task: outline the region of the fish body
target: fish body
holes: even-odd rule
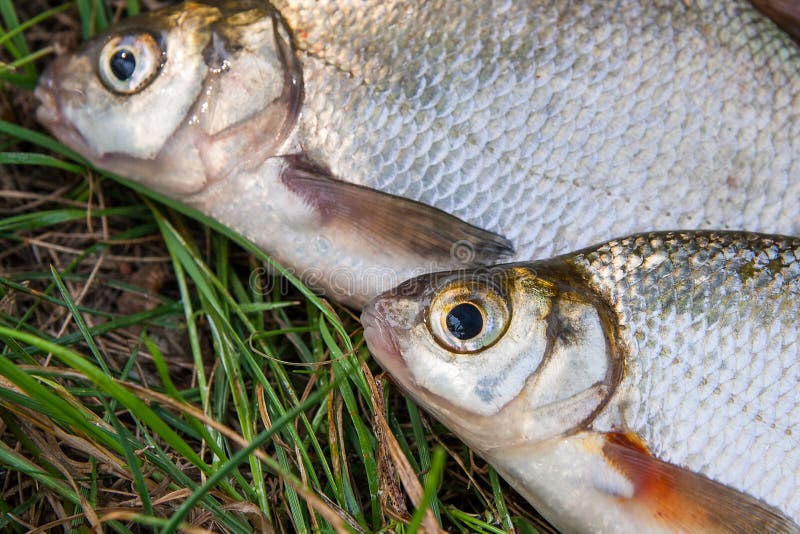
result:
[[[413,275],[443,269],[550,256],[621,235],[658,228],[717,227],[800,235],[800,101],[800,58],[796,44],[746,1],[484,1],[333,1],[277,0],[273,2],[201,0],[125,21],[77,52],[59,58],[44,75],[38,87],[39,118],[56,136],[100,167],[138,181],[201,210],[247,236],[312,285],[356,306]],[[138,52],[151,59],[131,65],[124,52]]]
[[[800,415],[800,238],[734,232],[667,232],[635,235],[548,260],[424,276],[405,283],[372,302],[362,314],[366,340],[372,353],[404,390],[486,459],[553,524],[565,531],[605,532],[710,531],[763,531],[798,532],[800,517],[800,455],[797,438]]]

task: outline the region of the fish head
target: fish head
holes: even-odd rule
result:
[[[133,179],[155,190],[176,197],[191,195],[235,171],[258,166],[284,142],[295,121],[302,90],[299,67],[293,63],[290,40],[279,16],[262,2],[210,2],[187,2],[126,20],[85,44],[80,50],[60,56],[43,73],[35,93],[41,104],[37,111],[38,120],[65,144],[102,169]]]
[[[484,453],[496,448],[532,443],[573,431],[592,420],[607,401],[618,378],[617,357],[609,337],[609,324],[601,304],[594,301],[590,293],[570,288],[562,279],[539,276],[533,268],[519,264],[462,272],[427,275],[410,280],[373,300],[363,311],[364,337],[373,355],[407,393],[473,447]]]

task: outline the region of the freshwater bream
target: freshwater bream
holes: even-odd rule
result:
[[[656,1],[391,1],[242,1],[232,2],[195,1],[125,21],[80,49],[53,62],[36,90],[42,103],[37,116],[58,138],[102,168],[133,179],[195,207],[239,231],[330,296],[356,305],[416,274],[510,258],[548,257],[623,234],[659,228],[717,227],[800,234],[800,57],[795,43],[744,0]]]
[[[800,238],[730,232],[673,232],[635,235],[548,260],[421,276],[379,297],[363,311],[364,336],[373,355],[410,396],[457,434],[490,463],[553,524],[566,531],[607,532],[797,532],[800,519],[800,395]]]

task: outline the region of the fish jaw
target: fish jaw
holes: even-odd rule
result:
[[[62,56],[50,64],[41,77],[33,95],[41,102],[36,111],[36,117],[39,123],[43,125],[58,139],[71,149],[82,155],[88,155],[92,159],[97,158],[91,156],[94,152],[78,129],[64,118],[59,98],[71,98],[80,99],[82,94],[79,90],[65,91],[58,86],[57,80],[61,79],[68,62]]]
[[[364,338],[372,354],[376,357],[383,368],[401,384],[410,383],[411,379],[408,368],[404,363],[396,339],[388,325],[386,320],[376,313],[373,306],[367,306],[362,313],[360,319],[364,329]]]

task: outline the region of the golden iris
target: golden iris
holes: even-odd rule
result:
[[[493,345],[506,330],[510,317],[510,307],[505,297],[489,283],[479,280],[458,280],[447,283],[434,297],[428,309],[427,325],[436,342],[451,351],[458,353],[473,353]]]
[[[98,71],[100,79],[109,90],[119,94],[132,94],[141,91],[155,78],[162,68],[166,56],[160,45],[150,33],[138,33],[113,36],[106,43],[101,50],[98,59]]]

